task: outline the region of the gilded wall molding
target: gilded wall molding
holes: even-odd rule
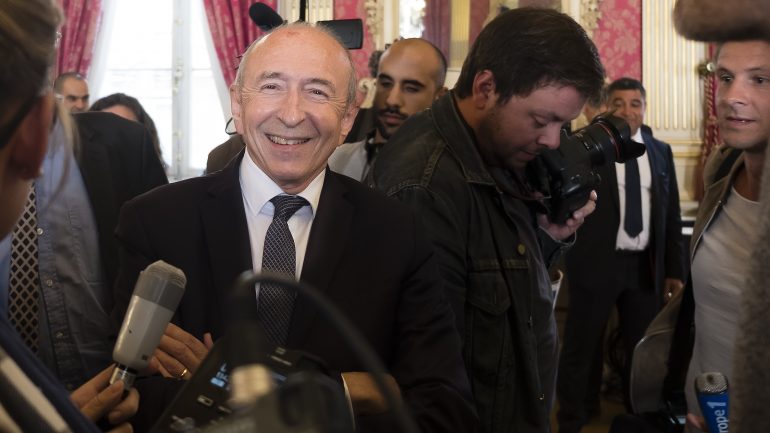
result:
[[[371,36],[376,39],[379,34],[382,27],[382,18],[377,0],[366,0],[364,4],[365,18],[365,24]]]
[[[642,1],[642,80],[647,91],[647,109],[644,122],[652,127],[656,137],[672,145],[683,210],[695,207],[694,194],[698,173],[697,169],[702,139],[704,103],[703,83],[698,74],[698,67],[708,56],[707,46],[703,43],[687,40],[676,33],[672,19],[672,11],[676,0]]]
[[[602,0],[581,0],[580,11],[580,21],[586,31],[591,38],[593,35],[593,31],[596,29],[601,18],[601,11],[599,7]]]

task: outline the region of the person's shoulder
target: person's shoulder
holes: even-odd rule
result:
[[[383,193],[345,175],[329,171],[327,181],[336,183],[348,201],[353,205],[357,207],[358,214],[365,214],[370,218],[374,218],[387,217],[399,215],[404,216],[410,212],[409,208],[401,202],[388,197]]]
[[[339,173],[341,168],[357,155],[365,157],[365,140],[360,141],[344,143],[337,147],[330,156],[328,162],[331,168]]]
[[[726,176],[731,172],[738,162],[742,151],[725,145],[723,145],[712,150],[706,161],[704,168],[704,182],[708,185]]]
[[[354,142],[347,142],[342,144],[336,148],[332,155],[332,156],[337,155],[350,154],[359,151],[365,147],[365,140],[361,140]]]
[[[197,177],[186,179],[160,186],[149,191],[134,198],[130,202],[130,206],[148,209],[154,211],[162,211],[164,209],[191,206],[195,205],[209,196],[216,186],[222,182],[221,176],[223,172],[218,172],[211,175]]]
[[[429,109],[410,117],[388,141],[379,152],[375,160],[372,170],[372,175],[376,188],[386,191],[395,186],[407,184],[413,182],[420,182],[426,179],[425,172],[428,168],[429,162],[445,149],[446,142],[436,127]]]
[[[229,138],[229,139],[212,149],[209,154],[209,158],[221,156],[234,155],[238,153],[245,145],[241,135],[239,134],[235,134]]]
[[[642,133],[643,138],[648,145],[652,145],[656,146],[661,149],[669,149],[671,148],[670,144],[666,142],[655,137],[651,128],[647,124],[642,124],[640,128]]]

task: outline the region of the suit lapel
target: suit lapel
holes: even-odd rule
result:
[[[345,247],[348,243],[349,229],[353,222],[354,206],[345,196],[346,188],[339,180],[336,175],[327,169],[324,184],[310,234],[301,277],[300,280],[323,293],[328,293],[335,272],[342,257]],[[305,297],[298,296],[295,305],[287,345],[291,347],[295,347],[305,341],[308,332],[314,322],[318,312],[316,306],[309,303]]]
[[[650,239],[654,239],[656,245],[661,245],[662,238],[658,237],[663,235],[662,231],[657,229],[662,226],[662,219],[663,215],[660,210],[659,201],[664,199],[661,196],[661,182],[668,176],[664,176],[665,158],[660,149],[655,143],[653,137],[643,131],[642,135],[647,151],[648,158],[650,166],[651,181],[650,190],[650,202],[651,208],[650,221],[652,234]]]
[[[208,249],[209,259],[219,306],[225,305],[236,277],[246,270],[253,269],[249,236],[239,179],[239,166],[245,152],[242,152],[224,169],[209,176],[217,179],[208,190],[209,196],[201,205],[202,224]],[[213,316],[219,318],[213,325],[212,331],[219,335],[224,331],[225,317],[226,311]]]

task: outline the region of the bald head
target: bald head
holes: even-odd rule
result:
[[[410,38],[394,42],[380,57],[380,64],[389,57],[401,58],[416,62],[421,63],[425,66],[426,72],[429,72],[434,82],[439,88],[444,86],[447,68],[447,61],[440,49],[425,39],[419,38]]]
[[[429,107],[435,99],[445,91],[444,86],[446,71],[446,61],[442,53],[434,45],[423,39],[416,38],[397,41],[383,53],[380,59],[377,80],[377,91],[373,105],[376,112],[376,141],[385,141],[394,133],[408,117]]]

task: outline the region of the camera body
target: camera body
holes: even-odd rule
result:
[[[587,126],[570,135],[563,130],[559,148],[541,153],[540,158],[545,167],[550,194],[544,201],[551,222],[562,224],[569,219],[574,211],[581,208],[589,200],[590,192],[599,186],[601,178],[595,169],[600,166],[617,162],[622,163],[645,154],[645,145],[630,140],[630,129],[628,124],[622,119],[609,113],[603,113],[598,116]]]

